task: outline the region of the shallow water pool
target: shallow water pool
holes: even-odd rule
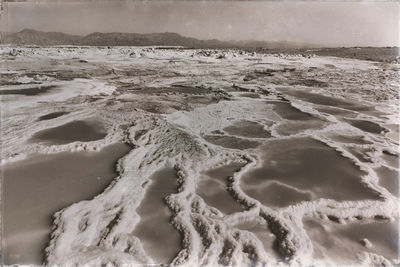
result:
[[[361,182],[361,176],[365,174],[348,159],[341,156],[338,152],[319,141],[309,138],[294,138],[285,140],[271,141],[261,147],[262,155],[262,166],[258,168],[250,170],[242,176],[242,188],[249,195],[257,199],[267,206],[276,206],[281,207],[298,203],[304,200],[327,198],[340,201],[347,200],[379,199],[377,194],[370,189],[366,188]]]
[[[328,257],[332,259],[337,263],[346,264],[354,264],[358,261],[357,254],[363,252],[373,253],[384,256],[387,260],[395,260],[399,258],[399,240],[398,221],[384,221],[382,222],[374,221],[344,224],[339,224],[331,222],[321,222],[311,219],[305,219],[304,224],[305,228],[313,244],[314,250],[314,257],[319,258],[324,258]],[[364,244],[366,238],[370,244],[370,246]]]
[[[145,251],[155,260],[157,264],[169,264],[181,249],[181,237],[177,230],[175,230],[170,221],[171,219],[172,213],[165,202],[165,197],[176,192],[177,190],[177,180],[176,171],[172,168],[166,167],[153,174],[151,178],[152,182],[146,192],[145,196],[137,210],[140,217],[140,221],[135,228],[134,234],[140,239]]]
[[[48,241],[51,228],[51,216],[56,212],[78,201],[92,198],[102,192],[117,175],[114,166],[115,162],[129,151],[130,147],[124,144],[118,143],[107,147],[98,152],[65,152],[56,154],[36,155],[21,161],[4,165],[1,169],[3,180],[3,197],[2,201],[3,215],[3,255],[5,264],[41,264],[43,260],[43,251]]]
[[[222,212],[226,214],[243,211],[242,207],[232,196],[227,189],[228,177],[233,175],[235,172],[239,171],[243,164],[239,163],[232,163],[227,165],[216,168],[205,172],[198,184],[197,190],[196,191],[198,195],[202,197],[207,204],[211,206],[216,208]]]

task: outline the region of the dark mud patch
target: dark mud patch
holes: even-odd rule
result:
[[[254,148],[260,145],[260,143],[258,142],[244,139],[230,136],[218,135],[207,135],[203,137],[207,142],[227,148],[238,149],[249,149]]]
[[[256,99],[261,98],[259,97],[261,96],[256,93],[244,93],[239,95],[242,97],[252,98]]]
[[[0,86],[10,86],[23,85],[27,85],[42,84],[39,82],[30,82],[24,83],[13,80],[9,80],[5,79],[6,74],[2,73],[1,75],[3,79],[0,82]],[[13,78],[17,78],[16,74]]]
[[[28,88],[16,89],[0,90],[0,95],[18,95],[33,96],[46,93],[57,88],[57,86],[52,85],[50,86],[40,86]]]
[[[280,92],[297,98],[304,101],[315,104],[329,106],[337,107],[353,111],[366,113],[367,114],[377,116],[384,115],[386,114],[377,110],[373,107],[364,105],[359,103],[355,101],[351,101],[339,98],[324,95],[320,94],[303,91],[294,89],[284,88],[279,88]]]
[[[389,131],[387,129],[382,127],[378,124],[373,122],[364,120],[346,119],[346,122],[357,128],[366,132],[377,134],[385,133]]]
[[[106,132],[104,128],[103,124],[97,121],[90,121],[76,120],[78,121],[73,121],[60,126],[43,130],[38,132],[34,134],[30,140],[30,142],[35,142],[54,145],[67,144],[76,141],[86,142],[90,141],[99,140],[106,136]]]
[[[275,128],[278,134],[285,136],[287,136],[297,134],[303,132],[307,130],[320,130],[324,128],[327,124],[327,123],[321,120],[315,119],[316,120],[298,121],[284,121],[282,122]]]
[[[270,138],[271,136],[270,132],[266,130],[265,130],[264,126],[256,122],[245,120],[241,120],[236,122],[232,125],[224,128],[223,130],[227,133],[231,135],[236,135],[251,138]]]
[[[213,93],[217,92],[213,89],[208,87],[198,86],[180,85],[176,85],[168,87],[135,87],[127,85],[123,86],[125,87],[120,87],[119,90],[133,92],[131,93],[144,94],[155,95],[168,94],[173,95],[177,94],[198,95],[204,95]]]
[[[148,101],[149,102],[142,103],[138,103],[140,109],[141,109],[148,112],[156,114],[170,114],[176,111],[177,110],[183,110],[185,109],[180,106],[175,106],[175,108],[174,108],[170,106],[166,103],[162,102]]]
[[[37,76],[44,75],[54,78],[58,80],[67,81],[71,81],[78,78],[83,79],[90,79],[91,77],[102,76],[113,74],[111,70],[104,68],[101,67],[97,68],[82,68],[78,70],[72,70],[64,69],[62,70],[58,69],[54,69],[54,65],[52,69],[52,70],[30,71],[25,73],[25,75],[29,77],[34,78]],[[89,66],[87,65],[85,64],[85,66]]]
[[[289,82],[290,85],[298,85],[310,87],[315,87],[324,88],[329,86],[329,83],[326,82],[313,79],[300,79],[293,81]]]
[[[339,108],[326,106],[318,106],[314,108],[320,112],[326,113],[331,115],[345,117],[353,117],[357,116],[357,112],[347,110]]]
[[[48,120],[60,117],[61,116],[68,114],[70,112],[63,111],[59,111],[61,112],[57,112],[49,113],[45,115],[40,116],[38,119],[39,121]]]
[[[273,101],[268,101],[267,104],[272,104],[272,107],[273,111],[277,113],[278,115],[284,119],[293,120],[315,120],[316,118],[309,114],[303,112],[292,106],[287,102]]]

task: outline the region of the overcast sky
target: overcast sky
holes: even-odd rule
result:
[[[292,41],[324,45],[345,46],[386,46],[399,45],[400,17],[399,3],[393,2],[373,2],[369,1],[349,2],[299,2],[287,1],[283,2],[265,1],[189,1],[93,1],[68,3],[62,2],[55,3],[45,2],[7,3],[7,31],[17,31],[27,28],[48,31],[59,31],[82,35],[97,31],[102,32],[136,32],[140,33],[161,32],[176,32],[183,35],[202,39],[241,40]]]

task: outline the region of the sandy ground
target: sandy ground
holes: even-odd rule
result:
[[[238,266],[247,265],[299,266],[312,265],[391,265],[399,263],[397,242],[385,241],[386,236],[398,236],[398,191],[392,189],[398,185],[399,128],[398,103],[399,68],[397,64],[330,57],[256,54],[235,50],[197,50],[123,47],[103,48],[75,47],[22,48],[1,47],[0,86],[2,125],[2,165],[20,161],[38,153],[53,154],[68,151],[98,151],[115,142],[126,142],[133,149],[117,163],[119,176],[105,191],[90,201],[81,201],[56,213],[50,242],[45,251],[46,264],[72,264],[109,265],[162,263],[170,260],[172,265]],[[71,139],[66,138],[64,130],[81,121],[102,124],[95,132],[96,138],[78,136]],[[147,219],[166,241],[160,246],[143,221]],[[161,201],[150,203],[145,192],[156,196]],[[152,209],[161,213],[153,219],[147,211]],[[175,190],[166,180],[176,181]],[[354,235],[352,228],[361,229]],[[169,249],[150,249],[164,246]],[[331,249],[340,246],[344,249]]]

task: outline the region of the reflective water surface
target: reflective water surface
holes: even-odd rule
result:
[[[147,190],[145,196],[137,210],[140,217],[140,221],[135,228],[134,234],[140,239],[145,250],[158,264],[169,264],[181,249],[181,239],[180,235],[170,222],[172,213],[165,202],[165,197],[173,193],[177,193],[177,179],[176,172],[173,168],[165,167],[154,174],[151,178],[152,182]]]
[[[117,175],[114,168],[115,162],[129,151],[130,147],[124,144],[115,144],[107,147],[98,152],[65,152],[56,154],[36,155],[20,161],[2,166],[3,192],[2,206],[3,210],[3,248],[4,264],[42,264],[42,254],[47,242],[51,227],[51,216],[56,212],[78,201],[92,198],[102,192]]]

